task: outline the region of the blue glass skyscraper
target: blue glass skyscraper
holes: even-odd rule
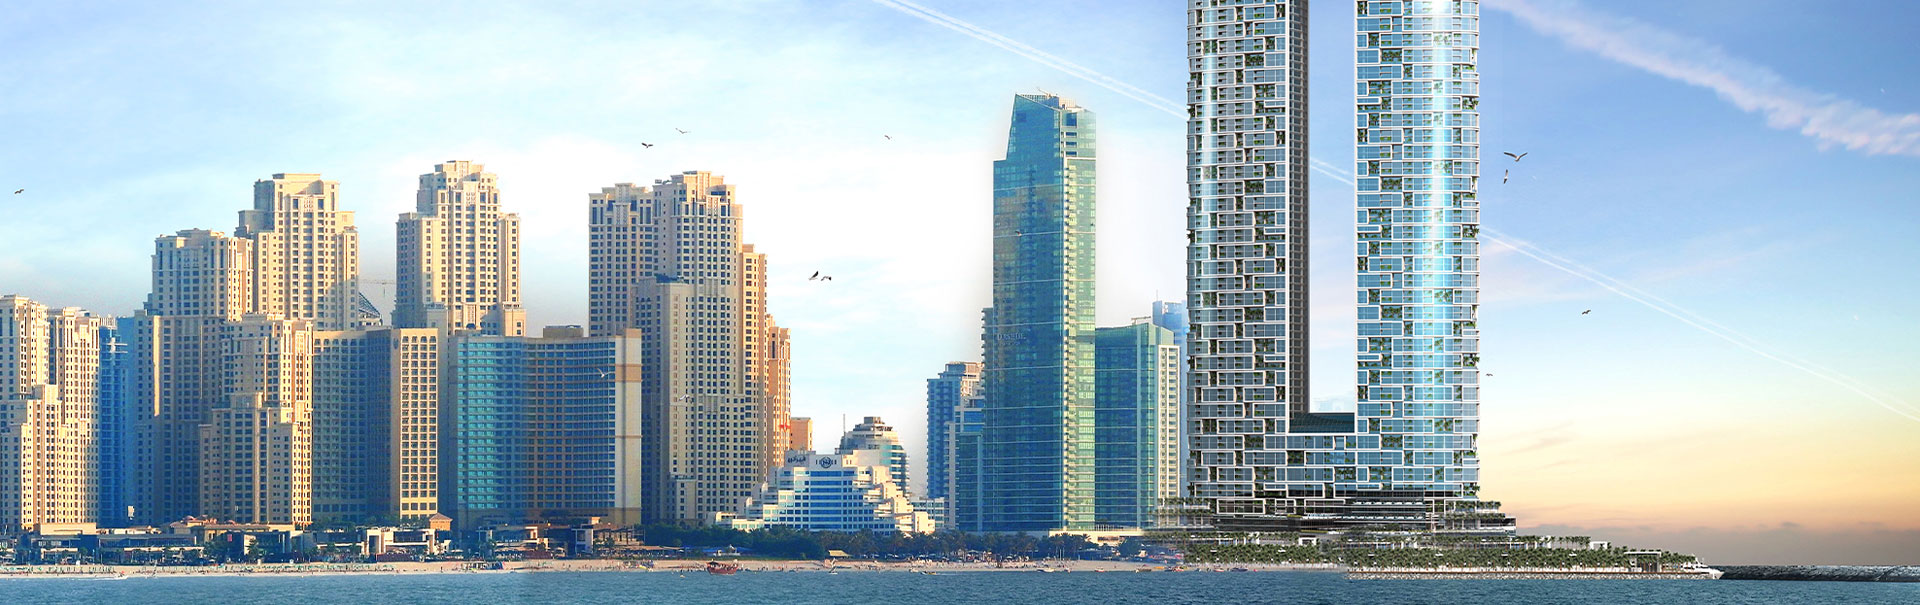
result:
[[[617,336],[584,338],[578,328],[548,328],[543,337],[465,336],[452,340],[443,440],[441,507],[462,528],[546,520],[562,522],[597,516],[618,524],[638,524],[642,516],[642,413],[640,399],[640,337],[636,330]]]
[[[1179,370],[1181,355],[1171,332],[1144,319],[1128,326],[1101,328],[1096,331],[1096,454],[1095,524],[1101,528],[1140,528],[1154,525],[1153,508],[1164,499],[1178,497]]]
[[[994,163],[992,306],[986,310],[983,338],[983,420],[978,451],[978,513],[967,530],[1002,531],[1041,531],[1093,527],[1094,456],[1094,306],[1095,122],[1093,114],[1051,94],[1022,94],[1015,97],[1006,158]]]

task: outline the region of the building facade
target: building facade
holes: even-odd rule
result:
[[[1040,531],[1090,528],[1093,524],[1094,442],[1093,360],[1095,179],[1096,143],[1094,114],[1054,95],[1015,95],[1006,159],[994,162],[993,275],[992,305],[984,313],[982,386],[986,397],[978,454],[979,510],[970,531]]]
[[[1284,457],[1285,452],[1265,446],[1265,436],[1286,433],[1294,416],[1308,413],[1307,201],[1307,3],[1299,0],[1269,0],[1228,5],[1190,4],[1188,25],[1189,93],[1189,200],[1188,293],[1191,402],[1188,412],[1190,496],[1207,500],[1219,514],[1262,514],[1272,497],[1270,484],[1256,485],[1256,470],[1270,454]]]
[[[502,212],[497,178],[477,162],[453,161],[435,165],[433,173],[420,175],[415,212],[402,214],[397,221],[396,295],[393,316],[396,328],[440,328],[452,332],[468,332],[491,335],[519,336],[525,334],[525,314],[520,303],[520,222],[517,214]]]
[[[949,362],[941,373],[927,381],[927,417],[925,477],[926,497],[931,500],[948,498],[952,480],[951,465],[952,436],[956,413],[964,401],[978,396],[980,388],[981,363],[973,362]]]
[[[101,404],[100,340],[103,327],[110,332],[113,319],[94,316],[76,308],[53,309],[20,295],[0,296],[0,533],[30,530],[43,524],[96,523],[101,512],[103,470],[100,465],[99,419]]]
[[[200,429],[210,411],[228,401],[220,342],[225,324],[255,312],[257,291],[254,269],[254,241],[214,231],[194,229],[156,237],[152,263],[151,292],[143,309],[128,320],[123,336],[128,346],[128,382],[126,386],[134,449],[130,490],[135,517],[141,523],[162,524],[199,513]]]
[[[789,432],[789,441],[792,450],[807,451],[813,451],[812,426],[812,419],[805,417],[794,417],[790,419]]]
[[[315,521],[420,521],[437,514],[439,503],[441,380],[446,337],[438,328],[382,328],[363,331],[324,331],[315,333],[313,426],[314,512]]]
[[[254,314],[222,326],[217,342],[221,353],[224,405],[210,409],[198,430],[198,515],[244,523],[309,523],[313,517],[313,462],[314,322]]]
[[[836,453],[848,453],[865,450],[879,451],[884,454],[882,462],[887,465],[890,474],[898,484],[900,491],[911,499],[909,461],[909,457],[897,434],[880,417],[870,416],[843,435]]]
[[[1168,498],[1179,497],[1179,382],[1181,355],[1171,332],[1142,319],[1129,326],[1104,328],[1096,330],[1096,446],[1095,526],[1102,529],[1150,527],[1154,524],[1154,508]]]
[[[346,330],[358,327],[362,320],[358,308],[358,234],[352,212],[339,209],[338,182],[322,180],[319,174],[283,173],[255,183],[253,209],[242,210],[234,236],[252,241],[252,278],[255,299],[251,312],[312,321],[321,330]]]
[[[587,337],[578,327],[547,328],[541,337],[461,336],[447,344],[450,363],[442,427],[440,509],[462,529],[537,521],[566,522],[594,517],[625,526],[642,522],[644,449],[642,390],[642,338],[633,330],[614,336]]]
[[[1299,501],[1309,513],[1366,523],[1376,515],[1412,516],[1441,529],[1512,529],[1511,518],[1471,513],[1491,504],[1478,502],[1479,368],[1479,265],[1477,188],[1480,170],[1477,56],[1479,1],[1392,0],[1363,2],[1357,16],[1357,68],[1358,342],[1358,407],[1351,424],[1357,453],[1307,449],[1309,488],[1332,491],[1334,502]],[[1352,504],[1364,498],[1372,508],[1362,512]]]
[[[651,188],[622,183],[590,196],[590,333],[599,336],[639,328],[645,343],[644,390],[650,460],[645,464],[649,522],[707,522],[715,512],[740,512],[767,478],[775,446],[788,439],[787,335],[766,311],[766,258],[741,244],[742,213],[733,188],[718,175],[694,171],[656,181]]]
[[[808,531],[931,533],[938,528],[927,511],[916,509],[902,488],[903,480],[890,474],[889,451],[861,449],[822,455],[801,451],[789,452],[782,467],[773,477],[767,488],[743,514],[719,513],[713,518],[716,523],[732,529],[751,531],[769,527],[783,527]]]

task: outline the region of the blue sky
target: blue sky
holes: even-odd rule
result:
[[[686,169],[714,170],[740,186],[750,240],[772,256],[772,308],[795,333],[795,413],[817,417],[821,440],[837,435],[839,416],[882,415],[921,443],[924,381],[949,360],[978,359],[978,311],[986,302],[990,162],[1001,155],[1011,94],[1041,88],[1067,96],[1101,115],[1100,322],[1117,326],[1182,292],[1183,141],[1181,120],[1136,100],[869,0],[737,0],[724,3],[586,2],[544,4],[341,2],[268,9],[252,3],[200,3],[194,7],[18,2],[1,19],[0,188],[28,193],[0,198],[0,290],[105,313],[129,313],[145,295],[152,237],[184,228],[231,229],[254,181],[276,172],[319,172],[342,183],[343,205],[359,213],[364,276],[391,277],[394,216],[410,209],[415,177],[445,159],[478,160],[500,175],[506,205],[524,216],[529,319],[542,325],[585,322],[585,195],[616,182],[649,182]],[[1529,151],[1510,184],[1484,186],[1485,224],[1747,334],[1765,350],[1836,370],[1894,402],[1920,402],[1912,258],[1920,254],[1920,147],[1907,142],[1920,126],[1920,75],[1908,60],[1920,6],[1906,1],[1489,1],[1482,36],[1484,150],[1490,175],[1502,150]],[[1484,279],[1486,491],[1534,527],[1641,539],[1727,558],[1795,559],[1764,544],[1826,544],[1823,561],[1920,563],[1919,425],[1850,391],[1715,337],[1526,256],[1489,244]],[[1165,98],[1184,94],[1184,8],[1168,2],[915,1]],[[1350,388],[1352,191],[1337,179],[1314,174],[1314,388],[1333,406]],[[1312,13],[1312,154],[1337,168],[1351,164],[1351,3]],[[838,276],[829,286],[805,280],[816,269]]]

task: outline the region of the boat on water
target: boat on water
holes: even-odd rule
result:
[[[731,564],[714,561],[709,561],[706,566],[706,570],[709,574],[720,575],[732,575],[738,572],[741,568],[736,564]]]

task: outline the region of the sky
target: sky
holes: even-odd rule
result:
[[[924,382],[949,361],[979,359],[979,310],[988,303],[990,163],[1002,155],[1012,94],[1046,89],[1099,114],[1098,319],[1118,326],[1183,293],[1184,124],[1153,99],[1183,97],[1185,13],[1179,2],[913,0],[1002,37],[995,43],[928,22],[892,0],[587,1],[542,3],[315,2],[270,9],[242,1],[159,6],[25,0],[0,17],[0,227],[0,291],[108,314],[131,313],[145,297],[153,237],[185,228],[232,229],[255,181],[280,172],[318,172],[340,182],[342,206],[357,213],[365,278],[392,279],[395,217],[411,209],[417,177],[444,160],[477,160],[499,175],[505,207],[523,216],[525,303],[535,325],[585,323],[586,195],[619,182],[648,183],[688,169],[714,171],[738,187],[749,241],[771,256],[770,306],[793,336],[794,414],[816,417],[816,443],[831,447],[841,428],[877,414],[901,430],[917,459],[924,440]],[[1920,4],[1894,0],[1809,3],[1790,0],[1487,0],[1482,31],[1483,139],[1487,170],[1513,169],[1511,183],[1482,185],[1483,223],[1493,233],[1483,264],[1483,497],[1500,500],[1528,532],[1583,535],[1698,553],[1711,562],[1920,563],[1920,327],[1907,302],[1920,297],[1910,260],[1920,255],[1920,70],[1906,60]],[[1352,238],[1352,14],[1340,3],[1311,13],[1310,149],[1322,169],[1311,180],[1314,392],[1323,409],[1339,409],[1353,379]],[[386,309],[391,294],[370,283],[366,290]]]

